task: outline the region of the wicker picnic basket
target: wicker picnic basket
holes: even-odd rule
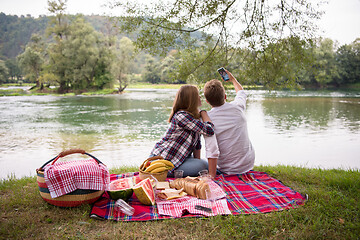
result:
[[[159,159],[164,159],[160,156],[156,156],[154,157],[153,157],[146,159],[143,163],[139,168],[139,178],[143,180],[144,179],[149,178],[151,176],[155,177],[157,180],[161,182],[166,180],[168,172],[168,170],[162,172],[156,173],[151,173],[143,171],[142,168],[147,162]]]
[[[53,205],[61,207],[75,207],[83,204],[92,203],[96,201],[104,192],[103,190],[94,190],[78,189],[72,192],[62,196],[55,198],[51,198],[49,190],[45,182],[44,173],[44,167],[48,164],[54,164],[58,159],[66,156],[72,154],[78,153],[87,155],[94,159],[98,164],[103,163],[95,157],[81,149],[71,149],[62,152],[58,155],[44,164],[43,166],[36,170],[37,174],[37,181],[41,197],[47,202]]]

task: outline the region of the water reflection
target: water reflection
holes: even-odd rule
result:
[[[26,175],[34,175],[37,168],[63,150],[71,148],[82,148],[93,154],[110,167],[125,165],[139,165],[148,155],[154,144],[164,133],[168,125],[167,121],[176,90],[131,90],[121,95],[97,96],[73,96],[69,97],[41,96],[1,97],[0,102],[0,178],[4,177],[13,172],[19,177]],[[359,101],[360,97],[358,93],[277,92],[257,91],[250,91],[247,112],[250,136],[256,150],[256,164],[286,164],[310,167],[339,168],[360,168],[359,133],[360,114]],[[234,98],[234,92],[229,92],[229,99]],[[204,108],[210,108],[204,103]]]
[[[91,134],[118,135],[120,141],[130,141],[148,138],[154,136],[154,138],[158,138],[158,131],[162,130],[164,126],[164,116],[168,114],[168,110],[167,106],[171,105],[171,101],[163,100],[160,104],[159,101],[138,99],[131,98],[131,93],[127,97],[121,96],[93,97],[83,97],[62,99],[57,103],[61,110],[57,114],[56,119],[63,127],[60,131],[64,133],[73,134]]]
[[[305,131],[317,131],[326,130],[333,125],[337,125],[342,128],[345,128],[351,132],[355,132],[359,130],[359,100],[354,98],[345,100],[341,98],[279,98],[272,98],[262,101],[263,109],[268,121],[269,127],[278,129],[279,132],[287,133],[301,128]]]
[[[247,113],[249,118],[250,132],[252,139],[256,149],[256,164],[276,164],[293,165],[307,167],[334,168],[360,168],[360,164],[359,160],[360,154],[360,134],[359,129],[360,117],[359,98],[343,98],[317,97],[313,96],[309,97],[288,96],[289,92],[285,92],[282,97],[266,97],[259,101],[256,100],[249,104]]]

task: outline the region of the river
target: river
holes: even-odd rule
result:
[[[176,90],[128,89],[126,93],[119,95],[93,96],[18,96],[0,97],[0,178],[31,176],[35,175],[35,170],[63,150],[73,148],[81,148],[98,158],[109,167],[130,166],[140,165],[147,157],[156,141],[160,139],[167,129],[167,120]],[[288,165],[312,168],[323,168],[360,169],[360,92],[320,91],[275,91],[249,90],[247,108],[246,112],[250,137],[256,152],[256,165]],[[230,90],[228,98],[234,98],[234,92]],[[208,105],[204,103],[203,108],[209,109]],[[78,158],[74,155],[68,158]]]

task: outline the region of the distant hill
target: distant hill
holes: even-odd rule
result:
[[[43,34],[48,24],[49,18],[45,16],[37,18],[34,18],[29,15],[19,17],[15,15],[7,15],[3,13],[0,13],[0,57],[5,58],[14,58],[21,52],[23,48],[28,42],[30,38],[33,33]]]
[[[0,59],[3,58],[3,59],[14,58],[22,52],[24,47],[28,43],[30,39],[32,34],[36,33],[40,35],[44,34],[47,27],[49,21],[49,17],[45,15],[37,18],[35,18],[30,15],[25,16],[7,15],[1,12],[0,15]],[[96,15],[92,15],[90,16],[84,16],[87,21],[93,26],[96,31],[102,32],[106,33],[106,27],[109,23],[107,17]],[[121,36],[125,36],[122,33]]]
[[[26,45],[29,41],[32,34],[36,33],[40,35],[44,34],[47,27],[48,22],[51,21],[49,17],[44,15],[40,17],[35,18],[30,15],[25,16],[7,15],[1,12],[0,15],[0,59],[9,59],[14,58],[21,53]],[[94,28],[97,32],[107,33],[108,29],[112,24],[109,21],[107,17],[98,15],[85,15],[84,17]],[[133,40],[137,37],[137,33],[135,32],[130,35],[121,33],[117,33],[119,38],[126,36]],[[191,34],[193,38],[200,38],[202,33],[200,32],[196,32]]]

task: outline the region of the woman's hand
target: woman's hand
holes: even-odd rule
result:
[[[211,120],[206,111],[207,110],[200,110],[200,117],[202,118],[203,122],[211,122]]]

